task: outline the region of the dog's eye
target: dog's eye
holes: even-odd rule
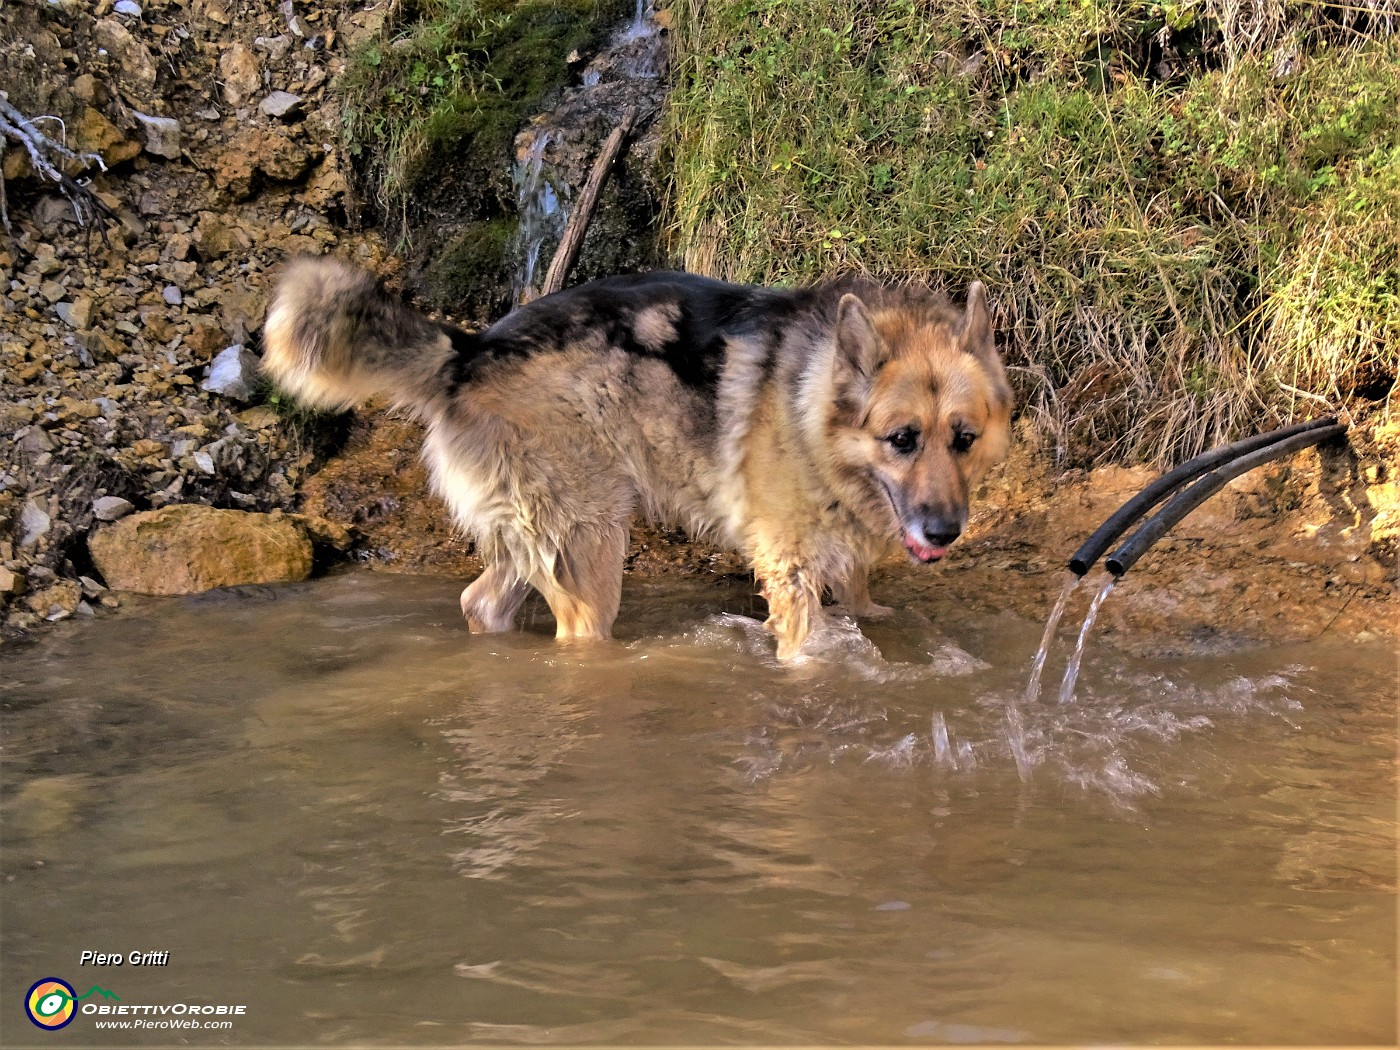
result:
[[[912,428],[905,427],[897,430],[886,436],[885,441],[898,453],[907,453],[913,450],[917,445],[919,436],[918,431]]]
[[[977,434],[969,430],[959,429],[954,432],[951,447],[955,453],[965,453],[970,450],[977,438]]]

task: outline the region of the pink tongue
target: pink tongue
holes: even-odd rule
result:
[[[946,552],[946,547],[939,547],[921,543],[912,536],[906,533],[904,537],[904,545],[921,561],[927,562],[941,558]]]

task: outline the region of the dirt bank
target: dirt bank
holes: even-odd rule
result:
[[[1348,446],[1304,453],[1241,477],[1187,518],[1125,577],[1119,588],[1123,597],[1105,606],[1103,631],[1119,644],[1142,651],[1246,640],[1297,641],[1331,631],[1348,637],[1396,635],[1395,549],[1400,513],[1396,484],[1385,463],[1395,461],[1400,428],[1359,428]],[[877,600],[893,605],[937,591],[951,593],[977,611],[1009,611],[1033,620],[1043,618],[1065,579],[1067,557],[1110,513],[1156,475],[1151,469],[1114,467],[1059,473],[1024,424],[1010,458],[988,478],[966,535],[941,565],[923,569],[894,558],[877,570],[873,587]],[[356,539],[352,556],[380,570],[472,576],[481,570],[468,542],[451,530],[445,506],[427,491],[427,477],[416,455],[421,428],[384,414],[358,418],[342,455],[306,482],[302,510],[347,525]],[[680,533],[636,527],[627,572],[640,577],[746,574],[738,555],[693,542]],[[1091,588],[1084,586],[1070,610],[1081,609]]]

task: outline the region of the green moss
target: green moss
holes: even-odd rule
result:
[[[794,281],[852,269],[947,284],[956,295],[974,278],[987,280],[1000,307],[1016,384],[1069,459],[1171,459],[1328,399],[1385,390],[1400,363],[1395,263],[1400,254],[1395,161],[1400,125],[1400,38],[1366,34],[1369,22],[1339,26],[1340,13],[1314,7],[1259,10],[1249,39],[1216,20],[1216,5],[992,0],[856,0],[836,25],[818,0],[678,0],[673,10],[681,55],[669,121],[675,175],[670,236],[690,267],[743,280]]]
[[[426,294],[432,301],[443,304],[455,314],[485,321],[499,314],[502,304],[490,301],[490,289],[499,282],[502,261],[516,231],[516,222],[508,217],[469,223],[444,250],[432,257],[425,269]],[[508,284],[499,293],[508,293]]]
[[[507,172],[513,136],[569,78],[569,55],[590,49],[630,6],[623,0],[557,0],[553,3],[510,0],[422,0],[404,7],[400,22],[382,37],[364,44],[351,56],[340,82],[345,98],[344,137],[348,153],[355,158],[369,194],[405,236],[422,215],[462,210],[471,218],[488,218],[509,206]]]

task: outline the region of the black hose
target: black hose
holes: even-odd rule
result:
[[[1070,570],[1082,578],[1104,552],[1131,526],[1148,511],[1178,488],[1226,461],[1231,460],[1295,435],[1336,424],[1336,418],[1330,416],[1292,425],[1209,450],[1163,474],[1126,502],[1093,533],[1067,563]]]
[[[1284,438],[1221,466],[1171,498],[1164,507],[1133,533],[1125,543],[1106,559],[1105,566],[1115,577],[1122,577],[1156,541],[1201,503],[1218,491],[1231,479],[1265,463],[1294,451],[1324,442],[1345,433],[1347,426],[1340,424],[1318,427]]]

